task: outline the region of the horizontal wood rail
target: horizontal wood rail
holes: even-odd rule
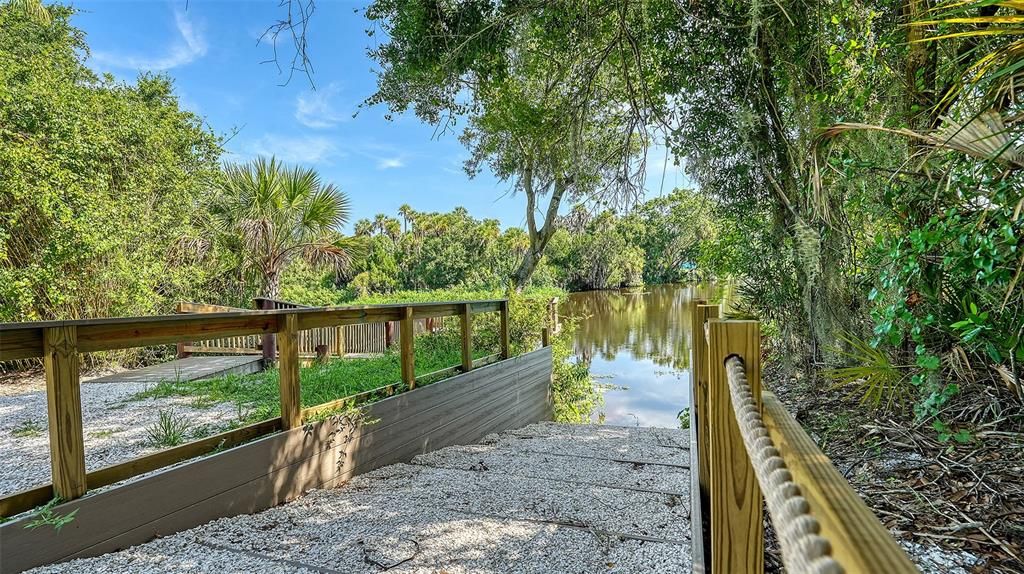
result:
[[[766,499],[788,573],[915,573],[919,570],[840,473],[772,393],[761,390],[761,366],[760,327],[757,321],[720,320],[721,309],[698,302],[693,304],[693,371],[691,428],[696,459],[691,466],[699,492],[694,501],[694,571],[718,574],[760,573],[764,571],[764,537],[762,511]]]
[[[435,379],[470,370],[508,357],[508,300],[487,300],[318,308],[285,307],[259,311],[224,311],[206,305],[207,312],[158,316],[0,324],[0,361],[43,357],[47,380],[48,420],[53,483],[32,488],[0,498],[0,517],[8,517],[36,507],[56,497],[71,501],[94,489],[279,431],[300,427],[306,418],[351,405],[379,393],[394,394],[399,383],[303,409],[301,405],[298,333],[311,329],[413,319],[458,316],[463,323],[462,363],[417,378],[414,367],[415,330],[410,326],[399,331],[404,389],[414,389],[419,378]],[[264,334],[279,336],[281,417],[263,421],[90,472],[86,472],[78,372],[80,353]],[[472,360],[472,314],[500,312],[499,353]]]

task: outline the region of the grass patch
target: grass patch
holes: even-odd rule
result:
[[[36,419],[26,419],[13,428],[11,432],[12,436],[20,438],[25,437],[36,437],[42,435],[43,429],[42,425]]]
[[[213,379],[193,381],[164,381],[133,397],[138,399],[180,396],[193,397],[193,404],[211,405],[218,403],[234,403],[239,411],[239,424],[245,424],[280,416],[279,389],[279,372],[276,368],[259,373],[246,375],[230,375]],[[392,350],[379,357],[335,359],[300,369],[301,407],[312,407],[338,399],[389,385],[395,385],[396,393],[406,389],[401,383],[401,371],[398,354]],[[439,333],[419,336],[416,340],[415,369],[418,377],[459,364],[461,360],[461,350],[457,332],[446,330]],[[493,351],[480,349],[474,352],[475,359],[485,356]],[[418,379],[417,384],[422,386],[436,380]]]

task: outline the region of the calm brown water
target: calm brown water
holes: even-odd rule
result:
[[[679,427],[677,414],[689,405],[690,365],[690,301],[708,297],[708,289],[690,285],[666,285],[648,287],[639,292],[601,291],[572,293],[562,305],[560,311],[563,315],[578,317],[579,323],[575,339],[576,359],[590,363],[591,372],[599,384],[605,385],[604,402],[592,415],[592,421],[608,424],[666,427]]]

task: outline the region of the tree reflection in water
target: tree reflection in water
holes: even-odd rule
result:
[[[579,318],[574,344],[577,360],[590,364],[592,373],[599,382],[613,385],[605,394],[605,403],[593,417],[597,421],[613,424],[678,427],[677,412],[688,406],[689,384],[691,301],[699,298],[713,300],[717,298],[717,290],[706,286],[690,285],[658,285],[635,291],[596,291],[571,294],[559,309],[563,315]]]

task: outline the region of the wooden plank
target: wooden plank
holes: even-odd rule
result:
[[[0,498],[0,517],[7,518],[28,510],[44,505],[55,497],[52,484],[45,485],[28,488]]]
[[[27,327],[15,330],[6,330],[0,329],[0,361],[5,361],[29,358],[43,357],[43,329]]]
[[[175,307],[175,312],[180,314],[197,313],[213,313],[236,312],[241,312],[248,311],[248,309],[228,306],[190,302],[178,302]]]
[[[473,366],[472,345],[472,310],[470,304],[463,304],[460,315],[461,345],[461,364],[463,372],[468,372],[472,370]]]
[[[400,361],[402,377],[403,382],[411,389],[415,388],[414,340],[415,336],[413,321],[413,311],[411,307],[405,307],[402,311],[400,326]]]
[[[692,494],[701,492],[702,486],[699,481],[698,473],[692,470],[699,468],[698,441],[698,436],[695,430],[695,410],[691,405],[690,427],[689,431],[690,445],[690,486],[691,490],[690,503],[691,551],[691,574],[706,574],[706,554],[705,550],[706,532],[704,527],[705,519],[704,505],[708,502],[703,500],[704,496],[696,496]],[[691,404],[694,405],[694,391],[695,385],[691,384]],[[693,331],[695,339],[697,331]]]
[[[5,551],[0,573],[14,572],[61,559],[97,555],[190,528],[215,518],[252,512],[291,500],[306,491],[387,461],[457,442],[472,443],[488,433],[523,424],[548,412],[546,387],[551,368],[550,350],[541,350],[372,404],[368,417],[378,421],[352,429],[332,418],[305,428],[298,428],[174,468],[55,508],[54,513],[65,514],[78,509],[76,518],[59,532],[46,528],[26,531],[23,518],[0,526],[0,541]]]
[[[464,305],[456,303],[437,303],[435,304],[430,304],[413,307],[413,315],[414,319],[418,319],[440,317],[453,316],[458,315]]]
[[[698,486],[694,491],[697,495],[692,498],[700,505],[702,520],[694,524],[699,527],[703,535],[694,539],[702,541],[702,554],[705,559],[710,556],[710,533],[707,529],[712,514],[709,489],[710,473],[710,416],[708,402],[708,343],[705,327],[708,320],[720,318],[720,305],[707,305],[700,299],[693,308],[691,318],[693,360],[691,364],[691,387],[692,391],[691,414],[691,434],[696,436],[697,448],[695,455],[697,464],[692,466]]]
[[[506,299],[500,303],[499,352],[501,359],[508,359],[510,355],[509,317],[509,303]]]
[[[46,379],[49,437],[53,487],[56,495],[66,500],[74,499],[84,494],[87,490],[79,374],[79,360],[76,327],[48,327],[44,333],[44,364]]]
[[[280,309],[255,311],[181,314],[144,317],[130,317],[61,321],[50,321],[0,324],[0,361],[38,357],[42,356],[42,328],[62,326],[78,326],[79,352],[87,352],[228,338],[246,335],[265,335],[271,338],[280,328],[281,317],[289,312],[299,314],[299,331],[320,327],[398,321],[404,308],[412,308],[414,313],[423,316],[456,315],[462,304],[468,303],[474,313],[499,311],[503,303],[499,300],[433,303],[413,303],[401,305],[355,306],[344,307]]]
[[[710,439],[709,446],[711,514],[710,518],[711,572],[748,573],[761,574],[764,570],[763,501],[758,483],[744,445],[733,411],[724,361],[732,355],[738,355],[744,361],[753,396],[760,397],[760,331],[757,321],[724,321],[716,319],[709,321],[709,370],[708,374]]]
[[[825,455],[772,393],[762,393],[764,420],[772,440],[786,464],[793,478],[810,507],[811,513],[821,525],[821,535],[830,542],[833,556],[846,572],[882,572],[896,574],[919,572],[903,550]]]
[[[495,312],[500,311],[500,301],[488,301],[486,302],[475,302],[471,303],[471,308],[473,313],[478,313]]]
[[[207,454],[218,449],[229,448],[268,434],[281,430],[281,418],[274,418],[245,426],[171,448],[88,472],[86,476],[87,487],[91,490],[106,486],[186,460]],[[52,483],[22,491],[0,499],[0,517],[9,517],[34,508],[46,503],[54,497]]]
[[[299,329],[302,330],[320,327],[373,323],[400,320],[403,307],[395,306],[393,307],[379,307],[335,308],[331,309],[299,312]]]
[[[301,410],[298,337],[298,317],[294,314],[290,314],[285,317],[284,327],[279,333],[278,341],[279,361],[279,384],[282,426],[286,430],[301,426]]]
[[[108,322],[79,326],[78,330],[79,352],[89,352],[175,343],[179,341],[195,341],[253,334],[272,334],[280,329],[280,315],[240,313],[226,316],[207,314],[170,316],[176,319],[155,321],[147,319],[128,322]]]

